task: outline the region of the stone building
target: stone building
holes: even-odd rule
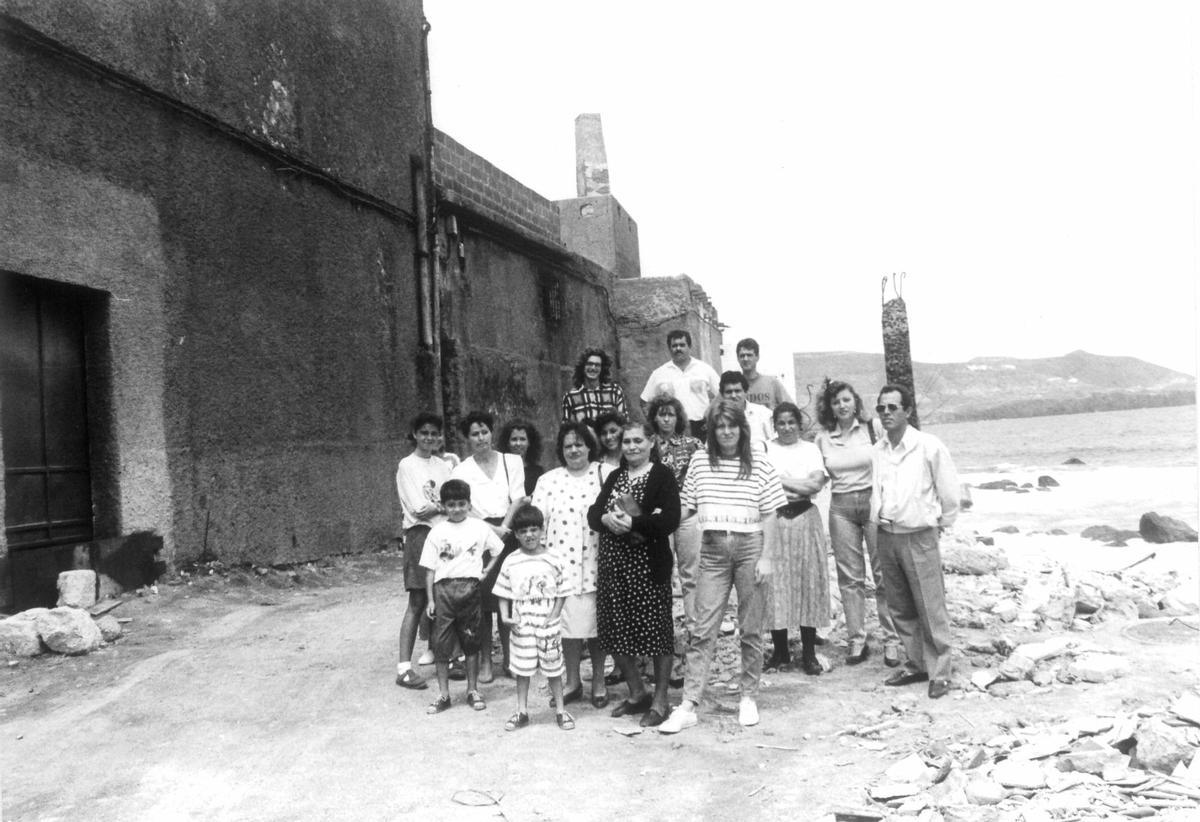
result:
[[[419,0],[298,0],[286,9],[235,0],[0,1],[0,360],[0,515],[0,606],[10,610],[50,601],[59,569],[95,566],[107,587],[137,585],[162,569],[197,559],[280,564],[378,548],[395,535],[399,520],[392,478],[397,460],[407,452],[407,422],[419,409],[443,409],[451,421],[471,406],[530,416],[549,434],[579,349],[596,343],[640,364],[636,335],[657,317],[625,321],[615,313],[637,281],[636,227],[609,194],[595,194],[589,214],[608,214],[612,248],[575,224],[564,231],[561,205],[548,202],[432,127],[425,22]],[[713,333],[720,348],[715,313],[669,310]],[[695,301],[691,285],[675,299]]]

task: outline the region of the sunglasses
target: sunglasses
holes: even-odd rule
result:
[[[894,413],[901,409],[901,406],[894,404],[879,404],[875,406],[876,412],[880,414],[885,412]]]

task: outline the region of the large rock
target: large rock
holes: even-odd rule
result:
[[[1119,750],[1089,738],[1080,741],[1067,753],[1057,757],[1056,766],[1063,771],[1077,771],[1100,776],[1106,767],[1124,764],[1125,757]]]
[[[949,573],[964,575],[984,576],[1009,567],[1007,557],[1002,550],[989,548],[977,544],[969,545],[957,542],[947,542],[941,546],[942,562],[943,569]]]
[[[985,490],[1002,490],[1008,488],[1015,488],[1019,486],[1015,481],[1007,479],[1000,479],[981,483],[975,487]]]
[[[50,650],[64,654],[72,655],[88,653],[98,648],[102,641],[101,631],[88,613],[80,609],[67,607],[57,607],[38,616],[35,621],[36,626],[41,639]]]
[[[1118,529],[1108,525],[1094,525],[1083,529],[1080,534],[1083,538],[1104,542],[1122,541],[1127,539],[1140,537],[1140,533],[1134,531]]]
[[[1149,512],[1141,516],[1139,523],[1139,533],[1146,542],[1159,544],[1174,542],[1198,542],[1197,531],[1189,525],[1179,520],[1153,512]]]
[[[1052,476],[1046,475],[1042,475],[1038,477],[1037,482],[1038,486],[1042,488],[1057,487],[1060,485]]]
[[[96,604],[97,577],[95,572],[91,570],[72,570],[61,572],[58,577],[57,586],[59,595],[56,605],[76,608],[89,608]]]
[[[1195,753],[1182,729],[1164,724],[1157,716],[1145,720],[1139,724],[1135,734],[1136,744],[1133,754],[1132,764],[1143,769],[1169,773],[1181,762],[1188,760]]]
[[[42,644],[35,620],[37,614],[26,611],[0,621],[0,652],[19,657],[28,657],[40,654],[43,650]],[[43,608],[33,610],[38,613],[48,611]]]
[[[995,780],[983,777],[977,777],[970,780],[964,788],[964,792],[969,802],[974,805],[994,805],[1000,803],[1007,795],[1007,791]]]

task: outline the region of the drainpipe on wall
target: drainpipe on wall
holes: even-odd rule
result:
[[[443,415],[443,371],[441,341],[440,293],[441,281],[438,260],[432,259],[431,248],[436,246],[434,208],[429,204],[436,204],[436,192],[433,180],[433,138],[432,101],[428,43],[431,26],[425,19],[422,26],[421,66],[425,108],[423,143],[424,155],[422,172],[419,177],[414,173],[414,186],[420,186],[415,192],[417,199],[417,227],[418,270],[422,321],[421,335],[422,345],[430,358],[431,393],[436,412]]]

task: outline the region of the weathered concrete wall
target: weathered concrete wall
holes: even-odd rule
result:
[[[637,224],[612,195],[597,195],[557,201],[563,243],[572,251],[590,260],[620,278],[636,278],[641,276],[640,253]]]
[[[440,133],[435,143],[434,166],[439,198],[441,334],[446,416],[452,426],[468,410],[485,409],[497,415],[498,425],[513,417],[526,417],[537,425],[546,443],[543,465],[553,468],[552,439],[557,430],[561,395],[568,390],[576,359],[586,346],[597,345],[617,355],[616,327],[608,305],[613,275],[582,258],[568,252],[558,243],[557,216],[553,204]]]
[[[617,320],[622,367],[621,376],[622,386],[634,408],[651,372],[671,358],[665,338],[668,332],[677,328],[687,330],[693,339],[692,355],[720,371],[722,334],[716,310],[703,290],[687,275],[615,280],[612,298],[612,310]]]
[[[375,547],[396,531],[392,477],[412,412],[436,404],[428,383],[417,380],[418,320],[410,157],[425,154],[420,3],[391,0],[315,3],[70,2],[0,2],[0,262],[2,270],[90,287],[107,296],[107,316],[99,317],[109,349],[95,354],[106,365],[111,407],[98,411],[96,436],[114,464],[95,471],[120,478],[97,494],[118,510],[108,524],[97,510],[98,538],[139,530],[163,535],[168,562],[198,556],[208,519],[208,550],[226,561],[286,562]]]

